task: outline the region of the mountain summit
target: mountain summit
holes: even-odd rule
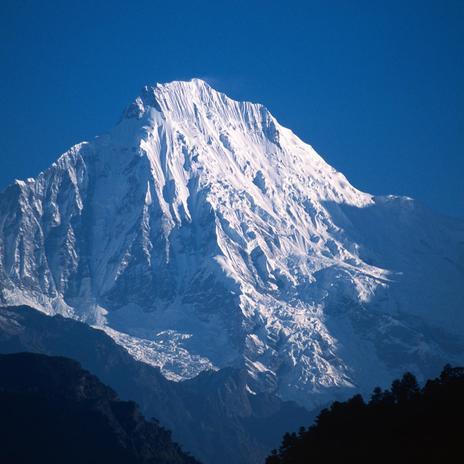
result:
[[[3,305],[27,304],[49,314],[59,313],[101,327],[136,358],[160,367],[166,377],[177,380],[194,377],[203,370],[234,366],[247,366],[249,391],[272,391],[310,406],[356,389],[368,391],[377,384],[385,385],[406,369],[420,376],[434,375],[443,363],[464,360],[464,222],[438,216],[405,197],[376,197],[359,191],[291,131],[281,126],[263,105],[232,100],[199,79],[147,87],[126,110],[117,126],[107,134],[73,147],[36,178],[16,182],[0,194],[0,300]]]

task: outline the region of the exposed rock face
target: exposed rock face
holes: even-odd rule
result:
[[[368,392],[377,384],[385,385],[405,370],[412,370],[421,377],[435,374],[445,361],[463,360],[464,306],[464,222],[437,216],[405,197],[376,197],[359,191],[291,131],[281,126],[262,105],[234,101],[198,80],[147,87],[124,114],[119,124],[108,134],[72,148],[35,179],[17,182],[0,194],[0,297],[3,304],[28,304],[49,314],[58,313],[102,327],[136,358],[160,367],[166,377],[177,380],[191,378],[210,368],[246,367],[250,390],[266,391],[313,406],[358,387]]]

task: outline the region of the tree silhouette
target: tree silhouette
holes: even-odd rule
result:
[[[397,380],[393,381],[391,388],[391,392],[394,398],[395,402],[399,403],[412,400],[417,397],[420,392],[420,389],[417,381],[415,377],[412,373],[408,372],[403,375],[402,380]]]
[[[405,373],[401,379],[393,381],[390,390],[375,388],[367,405],[359,394],[344,402],[335,402],[328,408],[321,411],[314,424],[308,428],[301,428],[298,434],[288,432],[284,437],[281,447],[268,457],[266,464],[304,464],[321,461],[330,462],[457,462],[455,456],[462,455],[462,424],[464,417],[464,368],[447,365],[438,378],[427,381],[422,390],[413,374]]]

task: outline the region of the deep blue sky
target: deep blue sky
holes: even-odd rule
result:
[[[0,0],[0,190],[15,178],[35,176],[74,143],[90,138],[112,127],[123,109],[137,94],[144,84],[199,76],[234,98],[262,102],[285,125],[314,146],[325,159],[349,178],[360,189],[378,194],[392,193],[412,196],[438,211],[464,217],[464,0],[379,1],[196,1],[38,1]]]

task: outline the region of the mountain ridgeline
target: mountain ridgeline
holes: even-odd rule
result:
[[[402,378],[394,381],[389,390],[375,389],[368,403],[365,403],[361,395],[357,395],[344,402],[334,402],[328,409],[324,409],[317,417],[315,424],[306,429],[302,427],[298,433],[285,433],[280,449],[273,452],[266,460],[266,464],[306,464],[310,462],[347,462],[370,463],[375,462],[396,463],[457,462],[463,453],[462,437],[464,414],[464,368],[446,365],[438,378],[427,381],[424,387],[420,388],[416,378],[410,373],[404,374]]]
[[[436,215],[408,197],[378,197],[360,191],[287,128],[282,127],[262,104],[235,101],[198,79],[146,87],[123,114],[118,124],[108,133],[73,147],[36,178],[17,181],[0,194],[0,305],[28,305],[49,314],[59,314],[99,326],[135,358],[160,368],[163,375],[172,380],[192,379],[205,370],[228,368],[244,370],[250,392],[274,394],[313,408],[337,398],[348,398],[356,389],[366,393],[410,369],[422,380],[435,374],[447,362],[464,362],[464,221]]]

